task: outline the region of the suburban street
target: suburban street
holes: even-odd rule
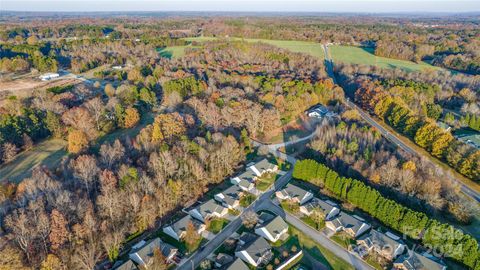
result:
[[[421,157],[422,155],[415,150],[404,143],[397,137],[393,134],[387,130],[380,124],[371,117],[369,116],[370,115],[347,98],[345,101],[346,105],[353,109],[355,109],[366,122],[377,129],[385,138],[393,143],[408,153]],[[328,45],[324,44],[323,46],[325,58],[325,63],[327,72],[332,79],[336,83],[337,82],[333,70],[333,59],[331,59],[328,49]],[[456,179],[455,180],[460,186],[463,193],[474,200],[480,203],[480,193],[472,189],[460,181]]]

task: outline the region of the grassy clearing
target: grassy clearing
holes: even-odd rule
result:
[[[207,230],[215,234],[219,233],[229,222],[227,219],[221,218],[215,218],[209,221]]]
[[[290,229],[290,234],[298,241],[297,246],[321,263],[327,267],[331,269],[355,269],[350,264],[336,256],[330,251],[322,246],[318,244],[312,239],[295,228],[291,226]]]
[[[58,165],[61,160],[68,153],[65,151],[66,141],[59,139],[52,139],[41,142],[32,149],[28,151],[20,153],[14,160],[0,167],[0,181],[10,180],[10,181],[18,183],[24,178],[30,176],[33,168],[39,165],[42,166],[46,166],[50,169],[54,169]]]
[[[256,188],[261,191],[265,191],[278,179],[280,175],[275,173],[271,173],[264,175],[257,180],[256,183]]]
[[[250,42],[260,42],[268,44],[294,52],[301,53],[305,53],[315,57],[324,58],[324,55],[321,43],[304,41],[286,40],[275,40],[261,39],[227,38],[230,40],[234,40]],[[191,38],[184,39],[191,42],[202,42],[215,40],[218,38],[212,37],[195,37]]]
[[[376,66],[382,68],[399,68],[408,71],[417,71],[427,69],[440,69],[425,62],[417,63],[419,64],[410,61],[400,60],[389,58],[375,56],[373,53],[373,48],[358,47],[352,46],[344,46],[334,45],[329,47],[329,51],[334,62],[341,62],[357,64],[371,65]]]
[[[185,53],[186,48],[198,48],[198,46],[184,45],[186,46],[172,46],[164,48],[158,48],[157,51],[160,55],[162,57],[170,59],[174,59],[182,57],[186,54]]]

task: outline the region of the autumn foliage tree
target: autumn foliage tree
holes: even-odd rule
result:
[[[68,152],[73,153],[75,154],[80,152],[85,149],[88,145],[88,142],[87,135],[83,132],[79,130],[71,130],[68,135]]]
[[[69,233],[67,229],[68,223],[63,214],[54,208],[50,214],[50,216],[51,230],[49,235],[49,239],[51,246],[52,249],[55,250],[59,249],[68,239],[69,237]]]
[[[139,121],[140,119],[140,115],[136,109],[132,107],[125,109],[125,113],[124,126],[126,128],[131,128],[135,126]]]

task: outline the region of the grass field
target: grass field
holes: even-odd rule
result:
[[[303,41],[283,40],[254,39],[230,38],[230,40],[243,40],[249,42],[260,42],[269,44],[278,47],[289,50],[293,52],[304,53],[309,54],[315,57],[325,58],[323,52],[322,45],[319,43]],[[215,40],[218,38],[212,37],[194,37],[184,39],[191,42],[201,42]]]
[[[186,46],[173,46],[162,48],[158,48],[157,51],[160,55],[162,57],[170,59],[175,58],[179,58],[184,56],[185,54],[185,49],[188,48],[198,48],[198,46],[184,45]]]
[[[328,47],[332,58],[336,62],[341,62],[357,64],[371,65],[376,66],[382,68],[399,68],[408,71],[417,71],[427,69],[440,69],[424,62],[418,64],[413,62],[382,57],[378,57],[373,54],[373,48],[369,48],[349,46],[344,46],[334,45]]]
[[[58,139],[53,139],[44,141],[35,146],[33,149],[19,154],[13,161],[0,167],[0,181],[4,181],[7,179],[13,182],[19,182],[24,178],[30,176],[32,169],[38,165],[44,165],[51,169],[56,167],[61,160],[67,153],[65,150],[66,141]]]

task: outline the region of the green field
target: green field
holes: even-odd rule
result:
[[[334,45],[329,47],[329,51],[334,62],[340,62],[358,64],[371,65],[376,66],[382,68],[399,68],[408,71],[417,71],[427,69],[440,69],[424,62],[418,64],[410,61],[400,60],[389,58],[375,56],[373,53],[373,48],[358,47],[350,46],[344,46]]]
[[[281,48],[289,50],[293,52],[304,53],[309,54],[315,57],[324,58],[324,54],[323,52],[322,45],[319,43],[303,41],[283,40],[254,39],[232,38],[228,38],[229,40],[233,40],[251,42],[260,42],[272,45]],[[185,38],[185,40],[192,42],[202,42],[214,40],[218,38],[212,37],[194,37],[192,38]]]
[[[157,50],[162,58],[163,57],[168,58],[168,59],[177,58],[183,57],[185,54],[185,49],[188,48],[198,48],[198,46],[184,45],[186,46],[173,46],[162,48],[158,48]]]
[[[33,168],[38,165],[44,165],[51,169],[56,167],[61,160],[67,153],[65,150],[66,141],[58,139],[53,139],[44,141],[35,146],[33,149],[19,154],[14,160],[0,167],[0,181],[4,181],[7,179],[13,182],[19,182],[24,178],[30,176]]]

